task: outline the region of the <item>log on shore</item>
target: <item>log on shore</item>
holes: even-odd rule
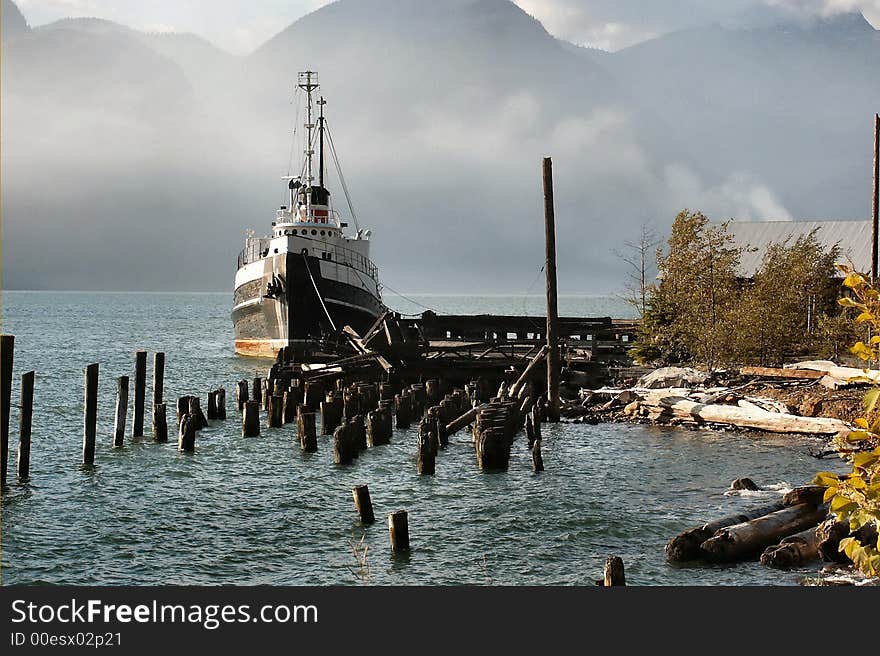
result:
[[[783,509],[784,505],[780,502],[777,502],[750,509],[740,513],[728,516],[709,522],[699,527],[690,529],[675,537],[667,544],[665,549],[666,557],[669,562],[685,562],[695,560],[701,557],[700,545],[721,529],[748,521]]]
[[[740,375],[800,380],[818,380],[826,374],[820,371],[805,369],[791,369],[779,368],[757,367],[744,367],[740,369]]]
[[[819,540],[817,527],[811,527],[801,532],[783,539],[778,545],[767,547],[760,557],[761,564],[777,568],[786,568],[795,567],[818,559],[819,555],[818,548]]]
[[[816,526],[828,516],[828,505],[817,506],[810,504],[800,504],[795,506],[791,506],[749,521],[720,529],[713,536],[700,545],[700,549],[708,560],[719,562],[729,562],[750,557],[771,545],[778,543],[784,538]]]
[[[819,435],[834,435],[851,430],[849,425],[838,419],[816,417],[803,417],[784,413],[772,412],[754,406],[745,408],[737,406],[698,403],[687,398],[660,392],[646,395],[638,404],[637,413],[647,409],[648,416],[655,420],[678,420],[699,424],[722,424],[771,432]]]

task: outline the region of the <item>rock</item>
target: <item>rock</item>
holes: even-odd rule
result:
[[[708,374],[688,367],[665,367],[656,370],[640,378],[636,385],[637,388],[652,389],[681,388],[687,388],[704,383],[708,377]]]
[[[752,480],[752,479],[745,477],[734,480],[731,484],[731,490],[743,490],[756,491],[760,489]]]

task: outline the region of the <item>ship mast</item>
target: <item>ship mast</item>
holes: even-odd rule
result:
[[[305,150],[305,154],[307,159],[307,183],[310,187],[314,179],[313,172],[313,165],[312,160],[314,153],[312,146],[313,131],[315,126],[312,119],[313,107],[313,103],[312,94],[319,86],[317,73],[312,71],[300,72],[298,76],[298,87],[306,92],[307,96],[307,121],[305,125],[307,132],[307,141]]]
[[[324,130],[325,132],[324,106],[326,103],[322,95],[318,102],[320,114],[319,119],[319,175],[318,180],[320,188],[324,188],[324,171],[325,167],[324,148]]]

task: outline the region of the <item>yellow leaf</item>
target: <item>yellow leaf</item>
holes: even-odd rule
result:
[[[856,273],[851,273],[844,279],[843,284],[846,286],[852,288],[866,283],[865,279],[860,275]]]
[[[859,417],[855,421],[856,426],[857,426],[866,430],[868,429],[868,424],[867,419]]]
[[[825,491],[823,498],[823,503],[827,503],[829,501],[834,498],[838,491],[838,487],[828,487]]]
[[[874,316],[868,312],[863,312],[855,319],[856,323],[861,323],[874,320]]]
[[[836,486],[839,480],[838,475],[830,472],[823,471],[817,473],[814,478],[813,483],[824,487]]]
[[[858,442],[867,440],[871,438],[871,434],[866,431],[862,430],[852,431],[846,436],[846,440],[852,443],[856,443]]]

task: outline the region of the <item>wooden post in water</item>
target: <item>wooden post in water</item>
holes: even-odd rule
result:
[[[604,569],[604,587],[626,586],[625,577],[624,562],[619,556],[611,556],[607,558]]]
[[[146,366],[147,351],[136,351],[135,374],[135,385],[133,427],[132,437],[139,437],[143,436],[144,426],[145,395],[146,379]]]
[[[153,406],[152,427],[153,438],[155,442],[163,443],[168,441],[167,428],[166,403],[160,403]]]
[[[207,393],[207,420],[217,420],[217,410],[216,395],[216,391],[212,390]]]
[[[267,427],[272,428],[279,428],[282,426],[283,412],[283,397],[278,395],[268,395],[267,418]]]
[[[313,453],[317,451],[316,417],[315,413],[307,412],[300,412],[297,417],[298,433],[302,450],[307,453]]]
[[[165,356],[165,352],[155,352],[153,362],[153,406],[163,403],[164,399],[164,382]]]
[[[244,406],[244,410],[242,416],[242,437],[255,437],[260,435],[260,420],[259,415],[260,409],[258,400],[247,401]]]
[[[246,380],[240,380],[237,385],[237,390],[236,395],[239,412],[243,412],[245,403],[249,400],[249,395],[248,384]]]
[[[194,452],[197,426],[199,421],[197,416],[187,412],[181,419],[178,437],[178,451],[185,452]]]
[[[532,447],[532,453],[533,469],[535,473],[544,471],[544,467],[541,449],[541,441],[537,439],[534,443]]]
[[[352,490],[354,503],[362,524],[372,524],[375,520],[372,502],[367,485],[357,485]]]
[[[9,435],[9,422],[11,403],[12,377],[14,354],[14,335],[1,335],[0,340],[0,412],[2,416],[0,423],[0,465],[0,485],[5,485],[7,476]]]
[[[259,377],[255,377],[253,380],[252,394],[251,395],[253,401],[257,402],[258,406],[262,407],[262,381]]]
[[[87,366],[85,370],[84,399],[84,418],[82,464],[94,464],[95,448],[97,413],[98,376],[100,366],[96,363]]]
[[[221,387],[215,392],[216,396],[216,402],[217,420],[226,421],[226,395],[225,388]]]
[[[31,371],[21,375],[20,400],[20,414],[19,437],[17,468],[19,480],[26,480],[29,476],[30,455],[31,447],[31,431],[35,373]]]
[[[117,393],[115,410],[114,431],[114,447],[119,447],[123,446],[126,421],[129,389],[129,376],[120,376],[117,380]]]
[[[409,542],[408,517],[406,510],[401,510],[388,514],[388,520],[389,534],[392,553],[402,553],[410,550]]]
[[[547,335],[547,373],[548,419],[553,422],[559,422],[560,406],[559,388],[560,380],[560,362],[558,342],[558,323],[556,257],[555,217],[551,158],[545,157],[543,161],[543,180],[545,209],[545,266],[547,309],[546,329]]]
[[[878,223],[880,223],[880,114],[875,114],[874,121],[873,175],[872,202],[872,235],[871,270],[872,280],[876,280],[878,275]]]

